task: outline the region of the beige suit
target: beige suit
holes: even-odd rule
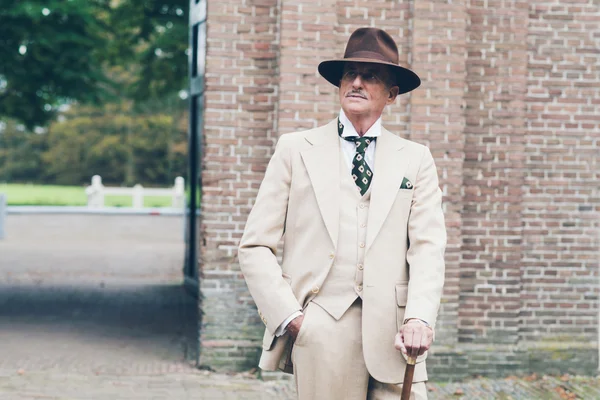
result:
[[[283,369],[291,372],[290,344],[286,335],[276,339],[273,334],[281,323],[295,311],[305,309],[323,286],[336,259],[340,219],[340,147],[335,119],[329,124],[312,130],[282,135],[267,170],[239,247],[240,265],[266,328],[260,367],[267,370]],[[437,173],[431,153],[426,147],[396,136],[384,129],[376,144],[374,176],[370,189],[370,203],[364,253],[361,324],[363,357],[368,373],[379,382],[396,384],[401,383],[406,363],[401,353],[394,349],[394,338],[405,318],[418,318],[426,321],[434,327],[440,302],[444,277],[444,252],[446,237]],[[415,383],[426,380],[425,355],[419,357],[415,375]],[[282,266],[278,263],[275,255],[277,243],[285,232]],[[399,188],[406,177],[412,184],[411,189]],[[310,330],[313,334],[319,327],[311,326]]]

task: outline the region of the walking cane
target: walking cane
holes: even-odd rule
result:
[[[417,359],[409,356],[407,361],[402,388],[401,400],[409,400],[411,391],[416,361]]]

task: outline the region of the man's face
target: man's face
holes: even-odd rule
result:
[[[344,69],[339,88],[340,103],[345,114],[349,116],[379,117],[386,105],[394,102],[399,90],[397,86],[389,88],[386,84],[389,79],[389,71],[384,65],[367,63],[347,63]]]

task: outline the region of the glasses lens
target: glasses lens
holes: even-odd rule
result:
[[[369,82],[373,82],[377,80],[377,77],[372,73],[370,72],[366,72],[362,74],[362,77],[365,81]]]
[[[350,80],[354,80],[357,76],[357,72],[353,70],[348,70],[350,71],[346,71],[345,75],[344,73],[344,78]]]
[[[343,79],[348,80],[352,80],[352,81],[356,79],[356,77],[360,75],[361,78],[364,82],[371,83],[377,82],[379,79],[375,73],[366,71],[364,72],[359,72],[355,70],[349,70],[344,73],[343,78]]]

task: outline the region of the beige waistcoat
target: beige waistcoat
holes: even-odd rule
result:
[[[319,305],[338,321],[358,296],[362,296],[365,247],[368,222],[368,213],[371,194],[369,189],[362,197],[352,178],[343,153],[340,153],[340,197],[339,232],[337,250],[333,264],[323,285],[313,302]]]

